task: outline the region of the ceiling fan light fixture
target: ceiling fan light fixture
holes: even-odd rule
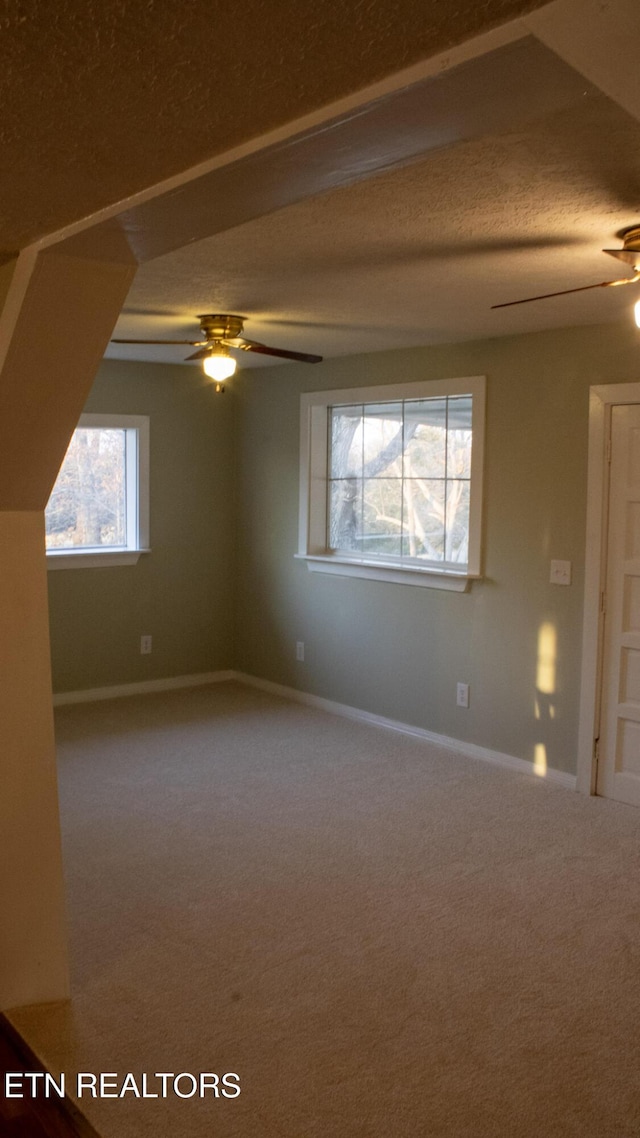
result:
[[[636,325],[640,328],[640,301],[637,301],[634,306],[634,313],[635,321]]]
[[[147,340],[114,338],[111,342],[121,344],[149,344],[172,345],[177,344],[197,347],[197,351],[186,357],[187,361],[202,360],[204,374],[215,383],[215,391],[224,392],[224,381],[235,373],[237,364],[235,360],[229,353],[227,345],[230,340],[232,349],[307,363],[320,363],[323,357],[312,354],[271,347],[262,343],[248,339],[242,335],[245,317],[232,314],[204,314],[199,316],[202,340]]]
[[[227,349],[224,346],[220,345],[212,349],[209,353],[203,360],[203,370],[206,375],[217,383],[220,383],[229,378],[235,373],[236,367],[236,361],[230,355]]]

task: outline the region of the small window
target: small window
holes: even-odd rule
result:
[[[49,567],[90,567],[95,565],[135,563],[148,544],[148,473],[149,429],[147,417],[133,416],[83,415],[73,435],[45,511],[46,544]]]
[[[484,408],[484,377],[318,393],[302,396],[300,547],[298,556],[306,558],[310,569],[458,589],[466,588],[469,579],[480,575],[480,537]]]

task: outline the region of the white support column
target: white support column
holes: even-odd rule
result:
[[[24,255],[13,264],[0,267],[0,303],[5,299],[0,324],[0,914],[0,1009],[68,998],[69,992],[65,905],[57,794],[50,668],[48,607],[43,510],[110,334],[126,296],[135,267],[131,265],[50,254]]]
[[[35,512],[0,512],[0,776],[0,833],[2,837],[2,858],[0,862],[0,906],[2,913],[0,944],[0,1008],[64,998],[68,995],[68,977],[64,898],[61,859],[50,681],[48,613],[43,514]]]

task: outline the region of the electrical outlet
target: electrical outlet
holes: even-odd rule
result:
[[[456,697],[457,706],[463,708],[469,708],[469,684],[459,682],[457,685],[457,699]]]
[[[151,654],[152,650],[152,636],[149,634],[142,634],[140,640],[140,654]]]
[[[300,641],[296,641],[296,661],[304,661],[305,655],[305,647],[304,642]]]

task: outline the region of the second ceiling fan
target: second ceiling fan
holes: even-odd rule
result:
[[[636,225],[626,230],[622,233],[623,243],[622,249],[603,249],[604,252],[630,265],[633,270],[633,276],[572,288],[490,306],[494,309],[503,308],[568,294],[591,290],[597,288],[606,288],[637,283],[640,279],[640,226]]]

